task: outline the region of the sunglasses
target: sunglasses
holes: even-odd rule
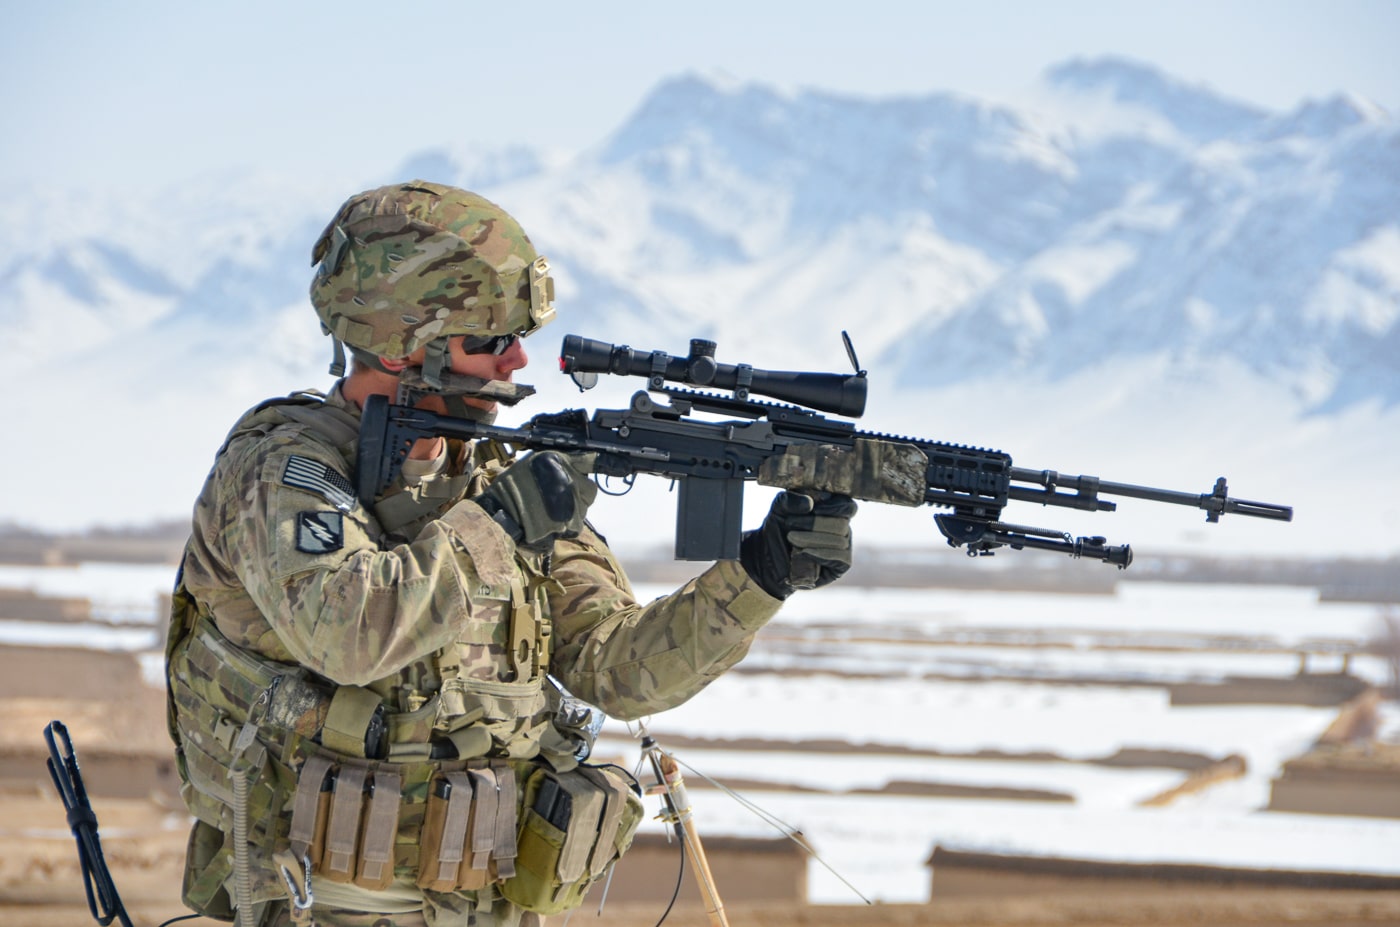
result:
[[[520,337],[514,333],[505,335],[485,336],[464,336],[462,342],[463,352],[469,355],[486,354],[498,356],[506,352]]]

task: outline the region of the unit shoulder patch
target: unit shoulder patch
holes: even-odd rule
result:
[[[304,511],[297,514],[296,531],[296,547],[298,551],[310,554],[323,554],[340,550],[344,543],[343,515],[339,512],[325,511]]]
[[[351,511],[356,501],[351,481],[322,461],[293,454],[288,459],[282,478],[282,484],[315,493],[325,499],[342,512]]]

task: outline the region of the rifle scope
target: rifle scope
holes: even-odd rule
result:
[[[699,387],[732,390],[736,399],[747,400],[754,394],[852,418],[861,417],[865,408],[867,385],[864,370],[851,374],[773,371],[742,365],[719,364],[714,360],[715,342],[692,338],[689,357],[674,356],[658,351],[647,352],[569,334],[561,345],[560,368],[584,389],[596,384],[596,374],[603,373],[648,377],[648,389],[663,390],[667,381]]]

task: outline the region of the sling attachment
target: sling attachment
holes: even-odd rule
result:
[[[288,893],[291,921],[298,927],[308,927],[311,923],[311,909],[314,899],[311,883],[314,855],[319,855],[320,843],[324,836],[325,810],[322,796],[326,791],[333,765],[332,757],[314,753],[303,763],[294,797],[289,836],[290,850],[273,854]]]
[[[533,678],[538,674],[540,659],[539,649],[540,621],[537,609],[526,592],[524,584],[515,579],[512,583],[510,630],[510,658],[516,681],[526,681]]]
[[[311,865],[309,855],[298,859],[288,852],[279,852],[273,856],[287,890],[289,899],[289,914],[291,922],[296,927],[313,927],[312,907],[314,900],[311,881]]]

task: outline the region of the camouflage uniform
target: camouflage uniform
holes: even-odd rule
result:
[[[322,924],[424,923],[437,926],[513,924],[529,911],[565,910],[579,899],[546,883],[547,901],[530,892],[545,871],[580,892],[626,849],[641,806],[620,775],[578,766],[567,725],[556,725],[547,674],[608,715],[630,719],[682,703],[739,660],[781,601],[736,562],[720,562],[674,594],[641,607],[613,554],[591,527],[548,533],[554,544],[520,544],[475,501],[511,461],[499,445],[450,442],[445,469],[415,480],[405,475],[367,510],[353,494],[360,409],[337,389],[328,396],[299,394],[254,408],[232,430],[199,497],[174,599],[167,648],[170,722],[185,801],[197,820],[188,851],[184,897],[194,910],[245,925],[306,920],[290,903],[302,899],[313,870],[314,916]],[[423,359],[399,374],[400,403],[436,393],[454,415],[483,418],[470,396],[513,402],[530,392],[503,380],[481,380],[452,371],[450,338],[489,343],[530,334],[554,316],[548,266],[510,215],[474,193],[416,180],[367,191],[347,200],[314,245],[311,301],[336,347],[335,375],[343,373],[343,346],[367,367],[391,374],[383,360]],[[556,866],[529,866],[525,809],[547,771],[596,817],[592,846],[565,843]]]
[[[398,484],[370,511],[351,494],[359,410],[336,389],[327,397],[303,393],[250,410],[228,436],[198,500],[183,562],[168,645],[172,727],[190,806],[197,818],[184,894],[192,907],[228,917],[240,891],[271,919],[285,919],[285,887],[271,857],[286,844],[288,808],[297,766],[313,751],[373,753],[353,743],[362,728],[338,729],[324,693],[353,692],[382,727],[390,761],[402,762],[404,804],[399,812],[393,862],[396,882],[382,894],[351,888],[345,911],[395,911],[374,901],[406,893],[430,924],[512,924],[522,912],[491,891],[435,893],[414,891],[423,796],[436,764],[430,745],[450,740],[458,757],[501,757],[520,773],[541,754],[567,764],[569,748],[552,728],[541,680],[546,670],[578,696],[617,718],[630,719],[681,704],[744,656],[756,632],[777,612],[780,602],[759,588],[737,561],[719,562],[676,592],[642,607],[605,541],[589,527],[543,556],[524,552],[470,499],[509,461],[498,445],[451,443],[449,473],[414,487]],[[232,885],[237,846],[229,782],[245,772],[246,839],[251,885]],[[268,702],[254,670],[283,674]],[[254,665],[248,683],[228,672],[243,659]],[[336,915],[316,906],[317,923],[336,924]],[[345,923],[368,921],[346,913]]]

